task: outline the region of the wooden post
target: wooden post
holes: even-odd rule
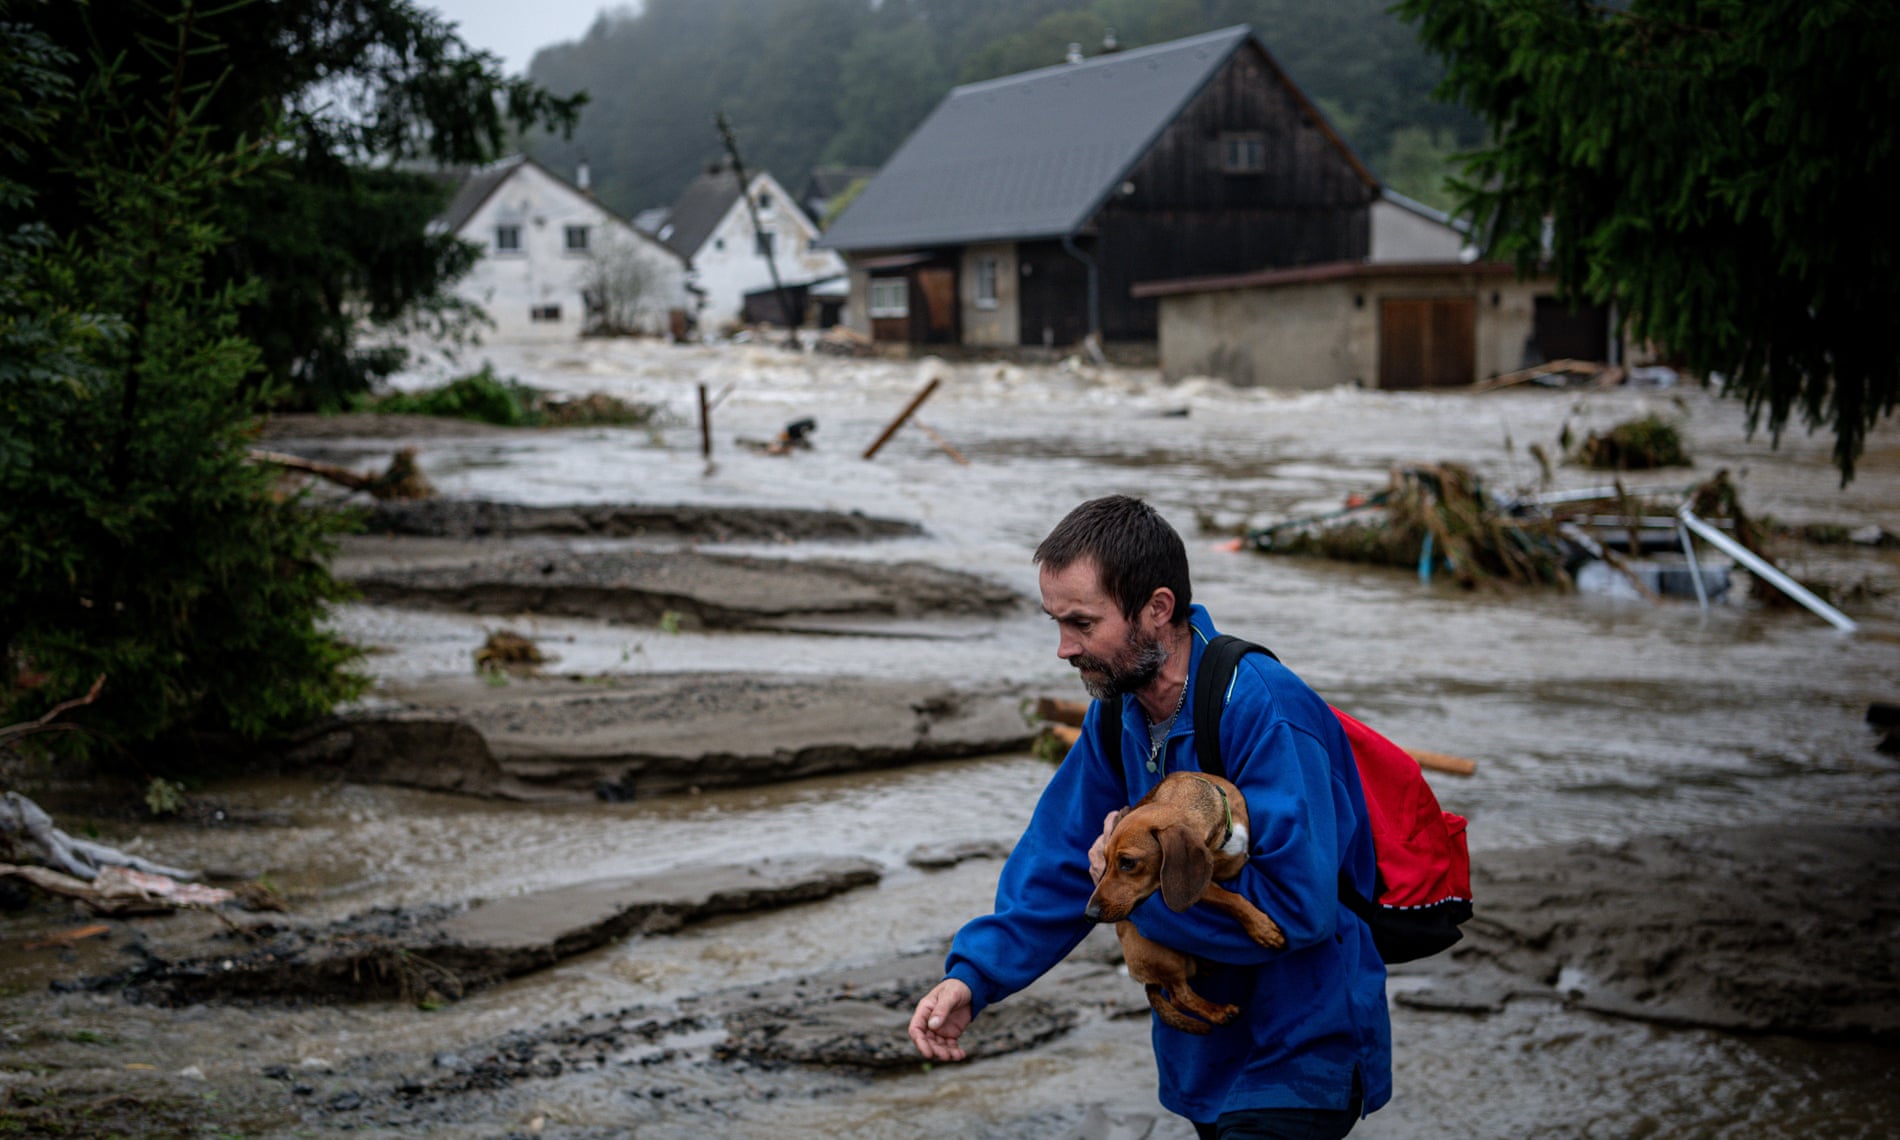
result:
[[[710,410],[707,385],[701,382],[698,387],[702,449],[702,455],[710,464],[712,447],[712,438],[710,424]]]
[[[864,460],[870,460],[902,425],[907,421],[938,387],[941,381],[940,377],[933,376],[925,386],[887,426],[863,455]]]
[[[969,461],[957,449],[921,419],[915,419],[914,424],[930,438],[955,461],[960,465],[969,466]]]

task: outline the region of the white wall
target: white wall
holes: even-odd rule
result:
[[[755,232],[744,201],[737,199],[692,257],[696,282],[705,292],[705,304],[698,314],[701,332],[715,334],[740,319],[745,294],[772,287],[772,271],[756,250]],[[775,234],[774,260],[781,283],[791,286],[845,273],[845,262],[833,251],[811,249],[818,232],[787,192],[768,174],[761,173],[751,179],[751,192],[756,202],[763,193],[770,203],[759,210],[760,228]]]
[[[1461,260],[1461,252],[1466,243],[1466,236],[1455,228],[1388,200],[1380,199],[1371,205],[1371,233],[1369,262],[1455,262]]]
[[[652,298],[641,303],[640,331],[658,334],[667,330],[669,310],[687,310],[686,267],[676,254],[633,228],[596,202],[525,161],[499,186],[458,231],[458,235],[483,246],[488,253],[454,289],[458,295],[481,306],[496,324],[484,339],[516,342],[573,340],[580,335],[586,319],[582,294],[592,266],[587,254],[565,248],[566,227],[573,225],[589,226],[589,246],[600,250],[614,245],[631,251],[649,270]],[[496,250],[497,227],[519,226],[520,250],[511,252]],[[533,309],[558,305],[559,320],[533,320]]]

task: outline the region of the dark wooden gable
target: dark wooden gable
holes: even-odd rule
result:
[[[1378,184],[1257,43],[1249,39],[1237,51],[1155,141],[1097,215],[1082,246],[1102,263],[1102,323],[1107,339],[1152,339],[1156,334],[1156,302],[1129,297],[1129,287],[1136,282],[1364,259],[1370,248],[1370,210]],[[1253,174],[1224,170],[1223,143],[1237,135],[1257,138],[1261,169]],[[1024,320],[1024,340],[1030,339],[1031,323]]]

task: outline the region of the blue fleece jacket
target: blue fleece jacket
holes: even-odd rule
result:
[[[1249,898],[1282,927],[1289,944],[1282,952],[1257,947],[1230,918],[1201,906],[1176,915],[1156,893],[1130,916],[1144,936],[1204,960],[1193,987],[1210,1002],[1236,1004],[1244,1012],[1231,1024],[1198,1037],[1152,1021],[1161,1102],[1168,1110],[1204,1123],[1233,1110],[1276,1107],[1348,1108],[1356,1071],[1366,1113],[1384,1105],[1391,1093],[1390,1027],[1384,991],[1385,969],[1365,925],[1338,903],[1338,874],[1343,868],[1364,896],[1374,896],[1375,862],[1362,791],[1348,741],[1328,706],[1287,668],[1262,654],[1248,654],[1237,667],[1219,726],[1228,777],[1243,791],[1251,821],[1250,862],[1227,887]],[[1167,772],[1197,769],[1190,699],[1170,731],[1156,772],[1147,771],[1149,743],[1145,716],[1131,696],[1092,707],[1079,740],[1046,787],[1026,831],[1001,872],[994,911],[965,925],[954,940],[945,972],[970,986],[977,1012],[1030,984],[1069,953],[1091,930],[1083,911],[1093,889],[1086,857],[1107,813],[1143,797]],[[1097,716],[1120,707],[1122,772],[1112,771],[1099,746]],[[1190,692],[1208,640],[1216,633],[1203,606],[1191,607]]]

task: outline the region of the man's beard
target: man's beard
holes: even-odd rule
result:
[[[1093,699],[1106,701],[1141,690],[1154,681],[1168,657],[1168,652],[1157,639],[1144,633],[1137,628],[1131,628],[1120,651],[1110,660],[1080,654],[1069,661],[1079,671],[1086,690]]]

